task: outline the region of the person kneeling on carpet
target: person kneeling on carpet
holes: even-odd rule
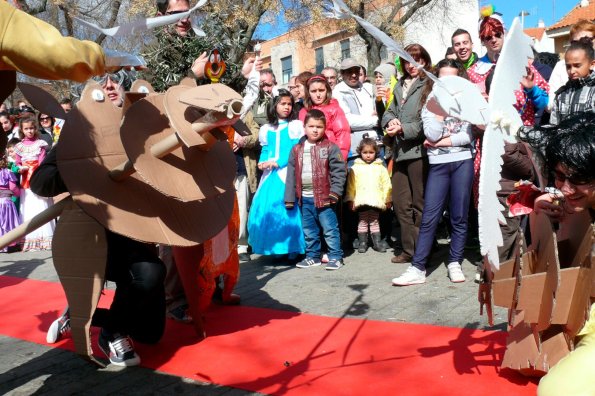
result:
[[[595,233],[595,114],[588,112],[576,114],[562,121],[558,127],[538,129],[536,135],[521,135],[521,139],[525,140],[533,147],[535,152],[541,151],[544,157],[546,168],[553,172],[557,193],[546,193],[535,200],[534,209],[536,213],[543,212],[554,222],[564,223],[565,219],[575,213],[587,210],[590,212],[592,229]],[[595,378],[592,371],[595,366],[595,304],[592,303],[589,318],[578,335],[579,339],[573,351],[554,365],[540,381],[537,394],[541,396],[566,395],[593,395],[595,391]],[[594,246],[590,254],[594,254]]]
[[[116,234],[106,229],[107,251],[107,261],[105,278],[116,283],[115,296],[109,309],[97,308],[92,318],[91,325],[101,327],[98,342],[100,348],[114,365],[123,366],[134,366],[140,364],[140,358],[135,351],[131,338],[139,342],[150,344],[157,343],[162,337],[165,327],[165,299],[164,282],[166,271],[163,262],[159,259],[154,245],[136,241],[121,235]],[[48,154],[31,178],[31,190],[40,196],[51,197],[68,191],[58,171],[55,147]],[[129,76],[124,70],[114,75],[110,74],[98,79],[107,97],[118,107],[122,105],[125,85],[130,83]],[[50,343],[55,342],[70,331],[70,317],[68,307],[61,317],[55,320],[49,328],[46,340]]]
[[[339,269],[342,265],[343,252],[341,248],[341,241],[337,217],[333,207],[338,201],[342,193],[346,178],[346,166],[339,147],[326,138],[325,134],[326,120],[323,112],[314,108],[307,113],[304,121],[306,135],[292,148],[287,169],[287,179],[285,193],[285,206],[291,210],[295,205],[296,198],[301,206],[303,230],[306,244],[306,258],[297,264],[297,268],[307,268],[321,265],[321,254],[320,231],[321,227],[328,249],[329,261],[326,266],[327,271]]]

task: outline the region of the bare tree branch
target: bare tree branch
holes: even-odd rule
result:
[[[119,12],[121,5],[121,1],[119,0],[114,0],[111,4],[111,13],[110,18],[108,21],[106,28],[110,28],[115,26],[117,22]],[[103,33],[99,35],[95,41],[97,44],[101,45],[107,36]]]

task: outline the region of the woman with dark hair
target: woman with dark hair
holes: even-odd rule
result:
[[[304,134],[303,122],[295,119],[293,110],[294,102],[291,93],[285,89],[279,89],[278,95],[274,97],[269,104],[267,115],[269,123],[262,126],[259,132],[259,140],[262,148],[258,168],[263,171],[260,183],[253,199],[248,219],[248,241],[254,253],[265,255],[282,255],[286,254],[295,255],[304,253],[305,245],[301,222],[301,217],[298,208],[286,209],[284,199],[287,170],[290,153],[292,148]]]
[[[392,196],[395,209],[401,228],[401,241],[403,252],[390,260],[394,263],[406,263],[410,262],[414,253],[419,230],[424,202],[424,188],[427,172],[427,154],[423,144],[425,138],[421,119],[422,95],[427,79],[424,70],[431,70],[431,57],[425,48],[418,44],[411,44],[404,49],[422,66],[423,70],[419,70],[413,65],[401,58],[400,62],[403,70],[403,76],[394,88],[394,99],[384,115],[381,123],[386,133],[389,137],[387,143],[393,147],[394,166],[392,179],[393,191]]]
[[[595,114],[587,112],[576,114],[562,121],[558,126],[541,128],[527,132],[521,131],[520,137],[531,145],[537,153],[543,155],[546,172],[554,176],[557,193],[546,193],[535,200],[534,211],[546,214],[553,221],[563,224],[571,214],[589,210],[592,225],[591,232],[595,231]],[[574,341],[575,347],[573,351],[554,365],[540,381],[537,394],[541,396],[566,395],[590,395],[595,388],[595,378],[592,374],[595,366],[595,304],[592,303],[589,318]],[[589,299],[588,304],[592,301],[588,292],[583,298]],[[594,246],[590,246],[593,253]],[[595,270],[591,265],[591,271]]]
[[[437,227],[446,203],[449,203],[451,231],[451,239],[448,266],[448,275],[451,281],[455,283],[466,281],[461,266],[466,238],[471,185],[473,178],[472,141],[472,125],[452,117],[438,116],[429,110],[425,103],[421,113],[425,138],[424,146],[428,149],[429,172],[425,191],[423,211],[419,233],[411,266],[401,275],[393,280],[393,285],[404,286],[425,283],[425,268],[431,252]],[[462,64],[456,60],[443,59],[434,67],[434,72],[438,77],[451,76],[467,76]],[[423,104],[432,99],[431,89],[433,85],[431,79],[425,86],[422,96]]]
[[[349,151],[351,142],[350,135],[350,127],[344,112],[339,105],[337,100],[332,97],[332,90],[328,82],[324,76],[320,75],[316,75],[309,78],[306,84],[304,106],[299,113],[299,119],[303,122],[308,111],[312,109],[316,109],[320,110],[324,113],[326,120],[326,127],[325,134],[328,139],[339,146],[344,159],[346,159]]]
[[[307,88],[306,87],[307,82],[314,74],[308,71],[306,71],[301,73],[296,77],[295,82],[298,91],[297,98],[294,104],[294,112],[297,116],[299,114],[302,108],[304,108],[304,100],[305,102]]]
[[[39,127],[40,134],[40,138],[45,141],[48,145],[48,151],[50,150],[53,144],[53,128],[55,120],[52,116],[43,113],[39,113],[37,118],[40,128]]]

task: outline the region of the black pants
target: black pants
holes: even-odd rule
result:
[[[164,281],[166,272],[164,264],[158,257],[154,246],[133,240],[106,230],[108,249],[108,255],[106,271],[106,279],[116,283],[116,290],[114,299],[109,309],[97,309],[92,320],[92,325],[100,327],[110,333],[119,333],[128,335],[136,341],[144,343],[155,343],[159,341],[163,334],[165,326],[165,302]]]

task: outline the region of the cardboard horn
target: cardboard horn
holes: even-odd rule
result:
[[[177,124],[181,129],[176,129],[176,133],[171,133],[152,144],[149,150],[152,156],[159,159],[164,157],[184,145],[188,147],[198,146],[201,150],[209,150],[219,141],[227,140],[226,136],[213,130],[219,127],[235,124],[239,118],[242,106],[241,100],[232,99],[216,108],[204,113],[197,107],[185,105],[185,111],[176,110],[172,113],[176,117],[183,117],[184,121],[178,118],[174,119],[169,118],[170,125],[175,129]],[[115,181],[122,181],[136,171],[132,161],[128,159],[110,170],[109,176]],[[162,100],[167,112],[167,102],[171,87]],[[187,87],[173,87],[171,88],[182,88],[173,92],[188,90]],[[157,111],[163,107],[155,101],[158,107]],[[128,124],[126,128],[136,129]]]
[[[208,124],[221,122],[221,125],[233,125],[237,120],[241,111],[241,96],[231,88],[221,84],[212,84],[195,87],[175,86],[167,90],[164,101],[165,110],[171,125],[184,145],[188,147],[196,147],[207,151],[216,138],[210,133],[211,129],[205,129],[204,123]],[[218,120],[209,119],[201,120],[204,115],[209,112],[213,115],[217,114]],[[223,122],[225,115],[229,122]]]
[[[215,197],[226,191],[234,190],[235,166],[227,166],[234,161],[234,155],[227,141],[218,141],[207,151],[184,147],[177,138],[173,141],[177,147],[167,154],[153,155],[154,150],[171,136],[176,137],[165,114],[163,102],[164,94],[154,94],[135,103],[125,115],[120,131],[123,146],[129,159],[124,167],[130,171],[130,163],[134,164],[132,168],[150,185],[170,197],[184,201],[200,200]],[[119,177],[126,177],[126,172],[119,172]],[[110,177],[114,175],[112,170]]]
[[[56,146],[58,167],[63,180],[76,203],[89,215],[106,228],[116,233],[144,242],[181,246],[193,246],[211,238],[224,228],[232,212],[235,193],[233,189],[223,191],[215,197],[186,202],[170,198],[146,183],[139,174],[134,174],[120,182],[114,182],[108,175],[111,168],[128,160],[120,135],[121,109],[113,105],[109,100],[101,99],[103,91],[96,82],[90,81],[84,89],[79,102],[69,114],[60,138],[60,144]],[[231,161],[224,167],[234,167],[235,162]]]
[[[66,113],[55,98],[48,92],[34,85],[25,83],[18,83],[19,88],[25,97],[34,108],[43,113],[56,118],[66,119]]]

